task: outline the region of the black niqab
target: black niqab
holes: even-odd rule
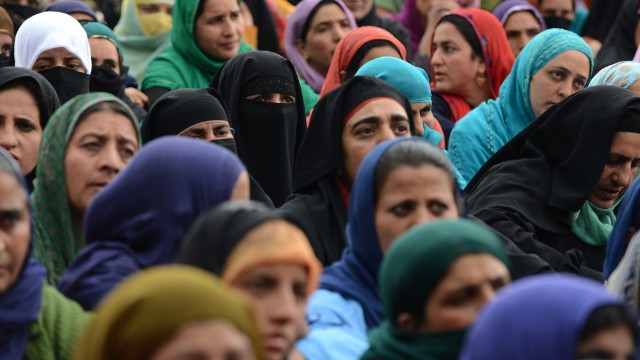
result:
[[[85,94],[90,92],[90,80],[91,78],[89,74],[83,73],[63,67],[53,67],[45,70],[39,71],[40,74],[45,77],[55,90],[58,96],[61,105],[78,95]]]
[[[227,62],[217,73],[210,85],[221,94],[229,110],[231,124],[235,131],[235,138],[239,156],[251,174],[277,207],[283,204],[292,192],[294,161],[306,129],[305,113],[302,93],[294,67],[288,60],[274,53],[263,51],[255,51],[238,55]],[[260,84],[262,91],[277,92],[282,88],[280,82],[290,83],[295,90],[295,104],[277,104],[245,99],[247,93],[245,88],[253,84]],[[274,83],[269,91],[269,81]]]

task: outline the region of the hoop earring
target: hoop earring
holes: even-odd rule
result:
[[[481,86],[485,84],[486,80],[486,78],[484,74],[478,74],[475,80],[478,86]]]

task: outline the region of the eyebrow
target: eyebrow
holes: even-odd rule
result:
[[[408,122],[409,120],[407,116],[400,114],[395,114],[391,115],[391,121],[394,122],[400,122],[404,121]]]
[[[352,128],[355,128],[361,125],[362,124],[375,124],[375,125],[379,124],[381,120],[379,116],[371,116],[362,119],[353,124]]]
[[[337,22],[339,23],[344,21],[348,21],[348,18],[346,17],[341,19],[335,20],[329,20],[318,23],[314,28],[316,28],[323,25],[329,25],[332,23]]]
[[[569,69],[563,66],[554,66],[555,69],[558,70],[562,71],[566,73],[572,74],[575,72],[573,72]],[[576,73],[576,76],[581,79],[586,80],[586,77],[585,77],[581,75]]]
[[[219,130],[230,127],[230,125],[228,124],[222,124],[218,125],[217,125],[212,129],[216,130]]]

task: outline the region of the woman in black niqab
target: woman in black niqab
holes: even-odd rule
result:
[[[596,58],[593,74],[596,73],[606,66],[622,61],[632,60],[637,50],[637,45],[635,36],[636,30],[640,17],[638,13],[639,12],[640,0],[626,0],[619,9],[617,17],[606,38]],[[616,6],[614,4],[607,2],[607,6]]]
[[[227,62],[216,74],[210,86],[221,94],[229,110],[230,122],[235,131],[235,139],[239,158],[243,161],[249,173],[259,184],[277,207],[281,206],[293,191],[293,175],[294,161],[306,129],[305,111],[302,93],[294,67],[288,60],[277,54],[265,51],[255,51],[238,55]],[[248,96],[278,93],[295,99],[295,103],[276,103],[247,99]]]

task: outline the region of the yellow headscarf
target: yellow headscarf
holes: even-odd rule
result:
[[[132,277],[116,288],[97,308],[96,314],[79,343],[73,359],[84,360],[139,360],[149,358],[162,344],[170,339],[180,327],[194,321],[209,319],[227,320],[248,336],[251,341],[257,359],[263,359],[260,336],[250,305],[244,298],[211,274],[193,267],[173,265],[148,269]]]

